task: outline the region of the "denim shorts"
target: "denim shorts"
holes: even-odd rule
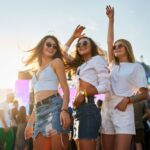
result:
[[[73,137],[75,140],[78,139],[96,139],[98,137],[99,131],[100,126],[101,122],[100,112],[94,103],[94,97],[93,99],[93,103],[83,103],[78,107],[80,108],[75,109],[73,113],[74,121],[73,133]]]
[[[42,133],[43,136],[48,137],[49,137],[55,134],[64,133],[69,133],[69,129],[63,129],[63,128],[60,124],[60,115],[63,99],[59,96],[56,97],[52,98],[49,98],[49,102],[40,106],[36,106],[35,109],[36,119],[35,123],[34,132],[33,138],[37,138],[35,137],[40,133]]]

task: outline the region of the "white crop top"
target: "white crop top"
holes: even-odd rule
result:
[[[56,73],[54,72],[51,66],[52,65],[49,65],[41,71],[38,78],[37,77],[35,74],[33,75],[32,80],[32,85],[35,93],[40,91],[49,90],[58,90],[58,82],[59,84],[58,79]]]
[[[80,66],[77,69],[77,74],[76,72],[77,78],[77,79],[81,79],[86,82],[90,83],[92,85],[97,88],[98,93],[104,93],[110,91],[110,78],[109,71],[107,66],[107,62],[104,59],[104,58],[99,55],[95,56],[94,55],[91,59],[84,63]]]
[[[117,65],[113,64],[111,70],[111,76],[112,90],[115,95],[120,96],[131,96],[139,90],[139,88],[143,87],[147,87],[147,82],[146,75],[144,69],[141,64],[137,63],[122,62],[124,63],[120,63],[120,65]]]

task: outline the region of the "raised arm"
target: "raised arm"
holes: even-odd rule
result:
[[[113,59],[113,50],[114,36],[114,8],[110,6],[107,6],[106,9],[106,14],[109,20],[108,27],[107,41],[108,47],[108,59],[109,63],[112,63]]]
[[[62,53],[65,59],[69,61],[72,61],[73,59],[73,57],[72,56],[68,54],[68,51],[71,45],[74,41],[75,40],[78,38],[82,37],[83,36],[84,36],[83,32],[85,28],[86,27],[78,25],[74,31],[72,35],[66,43],[63,49],[62,48]]]

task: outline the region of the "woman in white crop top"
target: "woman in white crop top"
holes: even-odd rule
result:
[[[73,34],[66,44],[66,47],[70,47],[70,46],[74,40],[78,38],[78,40],[76,46],[75,57],[73,57],[67,54],[67,51],[63,51],[63,53],[65,57],[68,61],[68,65],[75,73],[76,71],[76,77],[78,81],[77,86],[76,84],[77,90],[77,91],[73,105],[74,107],[73,118],[74,116],[74,122],[73,126],[74,130],[73,137],[76,141],[78,149],[85,150],[95,150],[96,148],[96,140],[98,136],[98,132],[100,127],[101,122],[100,115],[99,111],[94,102],[94,95],[100,93],[105,93],[109,92],[110,88],[110,83],[108,70],[107,65],[107,63],[103,57],[99,55],[98,47],[92,39],[88,37],[82,36],[82,32],[85,28],[82,26],[78,26],[75,30]]]
[[[146,76],[143,68],[140,64],[135,62],[134,56],[130,42],[124,39],[121,39],[114,42],[114,33],[113,29],[114,21],[114,9],[107,5],[106,10],[106,14],[109,18],[108,33],[108,58],[110,67],[111,81],[112,89],[112,93],[110,97],[107,97],[102,106],[102,113],[101,111],[102,117],[102,144],[104,150],[129,150],[131,142],[132,136],[135,132],[134,113],[133,107],[133,103],[143,100],[147,99],[148,93]]]
[[[36,47],[29,51],[31,55],[26,62],[26,66],[34,63],[38,63],[38,69],[32,79],[32,85],[34,90],[35,104],[32,114],[29,120],[25,131],[25,135],[26,139],[30,138],[33,132],[34,142],[34,150],[49,150],[51,146],[53,150],[68,150],[68,136],[70,120],[70,117],[68,113],[69,91],[65,73],[65,68],[63,62],[60,48],[59,43],[56,37],[49,35],[41,39],[41,40]],[[58,86],[59,82],[63,91],[63,99],[58,93]],[[33,124],[35,124],[34,127],[34,134],[33,131]]]

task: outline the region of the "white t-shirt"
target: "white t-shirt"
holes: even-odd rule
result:
[[[109,70],[107,64],[107,63],[104,58],[99,55],[95,56],[94,55],[91,59],[84,63],[80,66],[77,68],[77,72],[76,74],[78,79],[82,79],[83,81],[87,82],[96,87],[96,88],[98,92],[98,93],[102,93],[109,92],[110,90],[110,79]]]
[[[147,82],[146,75],[144,69],[142,65],[138,63],[134,63],[124,62],[122,63],[119,64],[121,65],[112,65],[111,72],[111,78],[112,90],[115,95],[120,96],[127,96],[125,97],[131,96],[137,92],[141,87],[146,87],[146,89],[148,85]]]
[[[10,128],[10,121],[11,123],[10,116],[10,112],[9,105],[6,101],[1,103],[0,104],[0,111],[1,109],[4,113],[4,117],[8,128],[9,126]],[[3,125],[1,119],[0,120],[0,128],[3,128]]]

